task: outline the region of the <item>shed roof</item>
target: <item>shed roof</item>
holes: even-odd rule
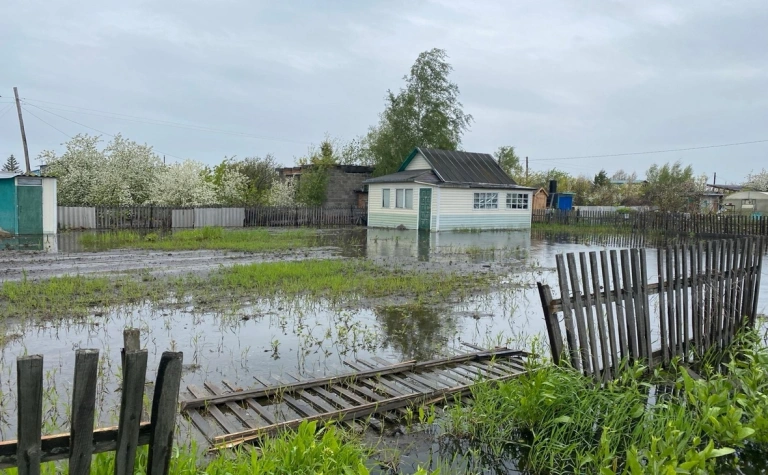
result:
[[[726,200],[755,199],[756,200],[768,200],[768,192],[752,191],[742,191],[727,196],[723,199]]]
[[[393,182],[416,181],[431,183],[442,186],[477,187],[518,189],[534,190],[533,189],[517,185],[504,171],[493,157],[489,154],[442,150],[417,147],[409,155],[396,173],[370,179],[363,182],[368,184]],[[406,170],[407,166],[419,152],[433,169],[429,170]]]
[[[6,179],[13,178],[20,175],[24,175],[23,174],[22,172],[14,172],[0,171],[0,179]]]

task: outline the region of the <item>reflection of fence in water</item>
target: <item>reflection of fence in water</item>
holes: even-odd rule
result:
[[[761,237],[702,242],[660,249],[657,255],[657,283],[649,283],[645,249],[600,251],[579,253],[578,261],[573,253],[556,255],[557,268],[561,299],[553,299],[549,286],[538,283],[553,357],[556,363],[566,357],[572,366],[588,375],[609,379],[615,376],[622,360],[642,360],[651,366],[655,364],[668,364],[671,358],[678,356],[686,361],[711,349],[722,349],[731,343],[740,327],[754,325],[759,294],[764,243]],[[660,344],[658,348],[653,348],[650,294],[659,295],[658,329]],[[562,330],[558,314],[562,315],[565,337]]]

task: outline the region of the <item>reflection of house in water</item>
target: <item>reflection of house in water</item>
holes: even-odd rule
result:
[[[447,345],[457,333],[457,317],[454,312],[443,311],[417,304],[388,306],[375,308],[375,315],[381,326],[384,336],[383,345],[399,353],[406,359],[428,360],[437,356]]]
[[[498,232],[494,231],[463,233],[455,232],[428,233],[409,230],[373,229],[367,229],[366,247],[366,255],[370,258],[391,258],[407,260],[436,261],[443,259],[454,260],[457,253],[465,253],[469,251],[489,257],[489,253],[483,251],[495,252],[499,255],[517,251],[527,251],[531,245],[531,237],[530,230],[510,231]]]

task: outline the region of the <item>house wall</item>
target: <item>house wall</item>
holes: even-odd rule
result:
[[[402,225],[409,229],[418,229],[419,190],[422,188],[432,188],[428,186],[412,183],[393,183],[391,184],[370,184],[368,195],[368,226],[375,228],[395,228]],[[413,189],[413,209],[395,208],[395,192],[396,188]],[[382,192],[385,188],[390,189],[390,208],[382,208]],[[434,214],[436,193],[433,188],[432,208]]]
[[[358,207],[358,197],[355,191],[363,189],[363,181],[371,177],[372,175],[371,171],[365,171],[357,170],[357,168],[363,169],[368,167],[362,167],[350,168],[356,171],[349,171],[343,166],[331,168],[329,175],[327,189],[326,200],[323,206],[328,207]]]
[[[443,231],[461,228],[492,229],[521,229],[530,228],[532,215],[531,206],[532,199],[530,191],[523,191],[471,188],[473,189],[444,188],[440,189],[439,231]],[[474,194],[480,192],[499,193],[499,209],[474,209]],[[529,197],[529,209],[506,209],[506,193],[527,193]]]
[[[15,178],[0,179],[0,228],[5,231],[15,235],[18,225],[16,189],[15,184]]]
[[[43,234],[57,234],[58,218],[57,193],[57,180],[54,178],[42,178],[42,192],[43,210],[42,214],[43,224]]]
[[[413,170],[430,169],[432,168],[421,153],[417,153],[414,157],[409,163],[405,170]]]

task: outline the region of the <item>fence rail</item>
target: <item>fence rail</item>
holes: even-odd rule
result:
[[[579,253],[578,264],[574,253],[555,256],[561,299],[555,300],[548,285],[538,283],[553,359],[556,364],[565,356],[573,367],[597,378],[612,379],[623,360],[643,360],[652,367],[658,361],[667,365],[673,357],[679,356],[686,361],[711,349],[722,349],[731,343],[740,327],[754,325],[759,294],[764,246],[764,238],[750,237],[670,247],[658,250],[656,266],[657,283],[650,283],[648,279],[649,267],[645,249],[600,251]],[[653,349],[653,323],[649,295],[659,295],[657,327],[661,346]],[[565,337],[560,322],[558,314],[562,315]]]
[[[58,209],[58,229],[95,229],[99,230],[122,229],[166,229],[197,228],[207,226],[242,227],[261,226],[332,226],[363,225],[367,224],[367,212],[366,208],[346,207],[251,207],[247,208],[225,207],[201,207],[129,206],[60,207]]]
[[[678,233],[745,235],[755,235],[768,236],[768,216],[727,215],[648,212],[637,212],[621,213],[613,211],[555,210],[540,209],[532,211],[532,222],[579,226],[608,226],[616,228],[629,229],[640,232],[647,231],[671,232]]]
[[[148,352],[139,348],[139,330],[126,330],[123,353],[123,376],[118,427],[94,429],[94,420],[99,354],[97,349],[81,349],[76,351],[69,433],[42,436],[43,393],[43,356],[37,355],[17,358],[17,411],[18,417],[17,440],[0,442],[0,469],[18,467],[18,475],[37,474],[41,472],[40,463],[65,459],[69,460],[68,472],[72,475],[86,475],[90,473],[92,454],[115,451],[115,475],[133,475],[137,446],[149,445],[147,474],[168,474],[175,426],[182,366],[182,352],[164,352],[160,359],[153,395],[150,422],[142,422],[143,402]]]

